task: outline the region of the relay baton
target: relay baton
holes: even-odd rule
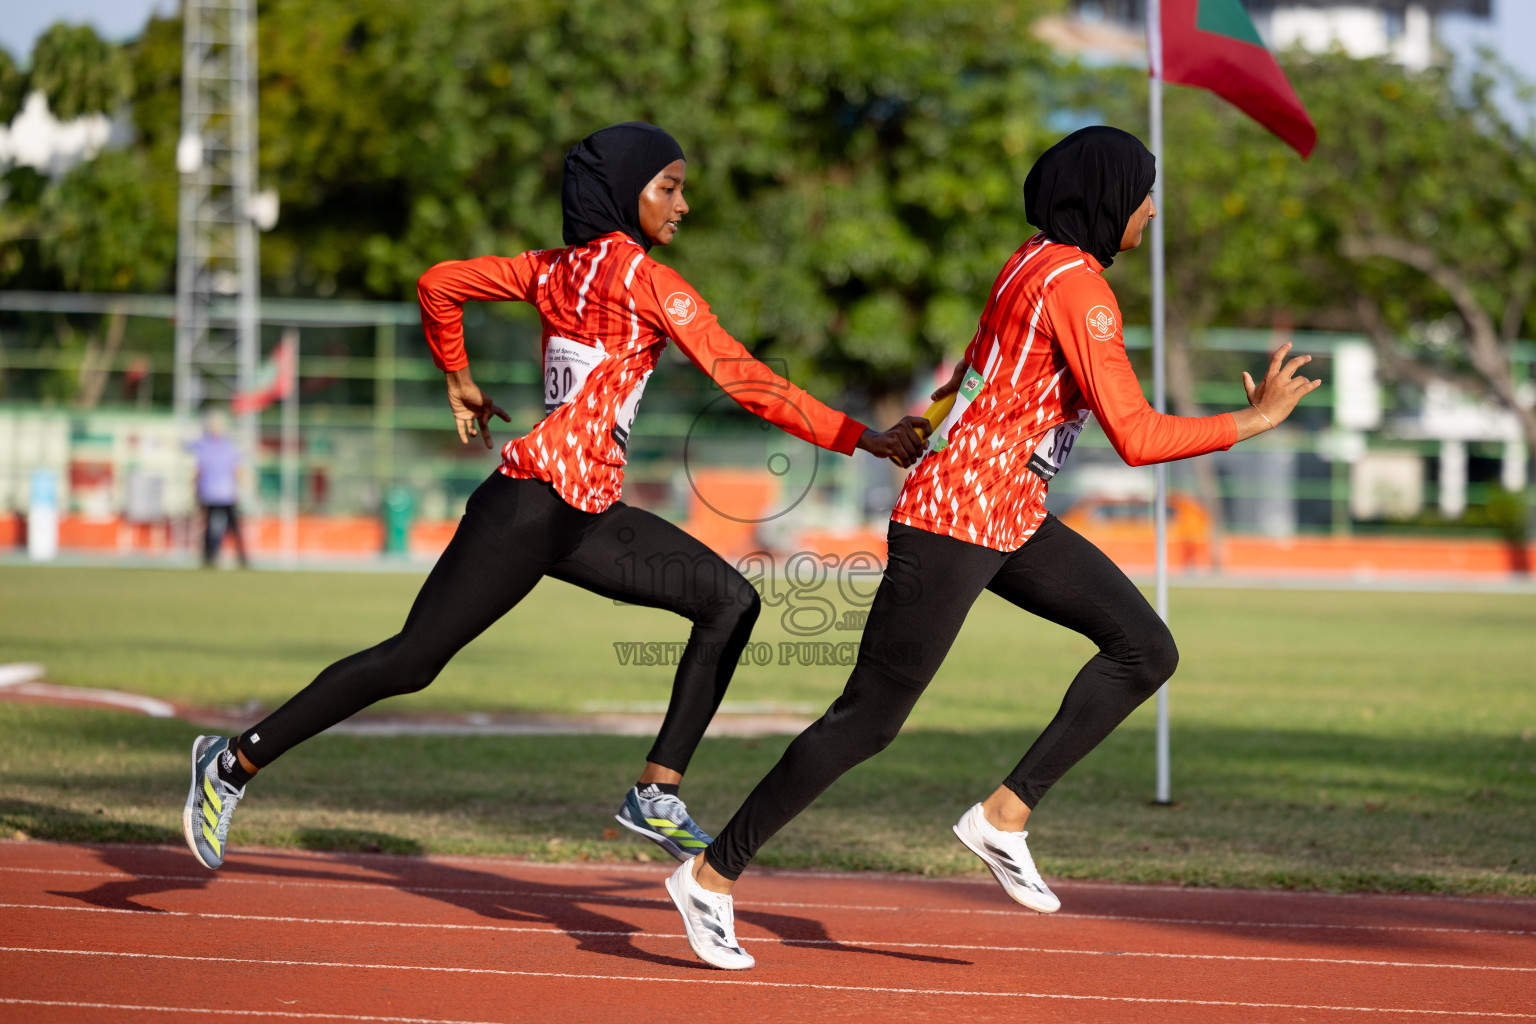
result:
[[[935,432],[954,406],[958,390],[932,403],[923,415],[928,425],[926,430],[919,429],[921,436],[926,440]],[[893,457],[889,460],[899,465],[901,464]]]

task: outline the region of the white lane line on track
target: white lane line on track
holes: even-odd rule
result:
[[[1358,923],[1286,922],[1267,922],[1224,919],[1205,919],[1136,915],[1074,913],[1070,912],[1056,912],[1052,917],[1059,919],[1165,924],[1206,927],[1224,927],[1238,929],[1312,929],[1358,931],[1411,932],[1466,934],[1471,935],[1534,936],[1536,931],[1480,928],[1459,928],[1443,926],[1381,925]]]
[[[925,942],[910,942],[863,938],[825,939],[802,939],[751,935],[750,940],[792,946],[857,947],[1060,955],[1132,957],[1156,959],[1328,965],[1536,973],[1536,967],[1315,957],[1185,953]],[[292,916],[163,911],[137,911],[115,908],[75,907],[0,903],[0,909],[54,910],[122,914],[147,914],[154,918],[176,918],[275,923],[482,932],[635,939],[686,939],[685,934],[622,930],[565,929],[559,926],[524,926],[451,924],[319,918]]]
[[[472,1021],[453,1019],[347,1014],[312,1013],[288,1011],[259,1010],[243,1007],[238,1011],[241,1019],[272,1017],[289,1019],[332,1020],[383,1022],[387,1024],[501,1024],[501,1022]],[[173,1007],[97,1002],[50,1000],[40,1000],[0,997],[0,1004],[69,1008],[96,1009],[158,1013],[181,1013],[205,1015],[211,1019],[230,1013],[224,1008]]]
[[[590,981],[615,981],[627,984],[669,982],[786,989],[885,994],[1044,999],[1171,1005],[1211,1006],[1497,1018],[1536,1020],[1536,1014],[1484,1011],[1299,1004],[1221,1000],[1174,999],[1054,993],[932,989],[900,987],[754,981],[700,977],[642,977],[561,972],[520,971],[507,969],[258,959],[15,947],[0,947],[0,952],[115,957],[138,959],[267,966],[335,968],[517,977],[550,978]]]
[[[213,885],[276,885],[286,887],[329,889],[371,886],[424,895],[444,894],[547,899],[568,901],[615,902],[671,907],[670,901],[659,897],[640,897],[597,891],[563,893],[535,890],[441,887],[403,885],[389,878],[363,877],[354,880],[304,881],[276,878],[248,878],[231,875],[159,875],[60,869],[0,866],[0,872],[43,874],[53,876],[80,876],[121,882],[144,881],[196,883],[201,889]],[[1477,935],[1536,936],[1536,930],[1347,923],[1232,920],[1066,912],[1057,912],[1049,916],[1056,920],[1092,920],[1243,929],[1323,929],[1349,931],[1418,932]],[[754,900],[737,904],[738,910],[781,908],[912,914],[931,913],[1010,917],[1020,917],[1028,912],[1012,906],[1005,909],[846,904],[819,902]]]
[[[1245,889],[1219,886],[1189,885],[1167,882],[1128,883],[1062,878],[1051,883],[1066,891],[1097,890],[1132,893],[1144,896],[1223,896],[1273,898],[1279,901],[1308,900],[1399,901],[1444,903],[1463,903],[1507,907],[1532,905],[1530,897],[1473,896],[1427,893],[1335,892],[1288,889]],[[754,868],[754,877],[798,877],[840,880],[869,878],[916,886],[973,886],[990,890],[997,883],[989,876],[927,876],[905,875],[888,872],[841,872],[829,870],[794,868]],[[536,864],[538,869],[565,868],[576,870],[593,870],[602,866],[592,862]],[[455,858],[445,856],[432,856],[430,863],[446,862]],[[475,857],[460,858],[467,863],[475,863]],[[409,856],[364,854],[359,856]]]

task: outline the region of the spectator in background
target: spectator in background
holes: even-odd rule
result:
[[[220,409],[209,409],[204,413],[202,437],[186,445],[196,458],[196,497],[205,514],[204,567],[213,567],[217,560],[226,530],[233,536],[240,566],[248,569],[249,564],[240,529],[237,508],[239,474],[241,457],[237,445],[229,435],[228,416]]]

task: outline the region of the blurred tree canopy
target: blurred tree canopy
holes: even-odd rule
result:
[[[1487,62],[1459,82],[1452,68],[1434,67],[1416,74],[1384,61],[1292,54],[1285,69],[1318,124],[1318,147],[1305,162],[1244,115],[1203,91],[1173,87],[1165,93],[1164,221],[1168,231],[1168,295],[1171,391],[1177,384],[1178,347],[1205,326],[1291,326],[1364,332],[1374,340],[1387,377],[1421,385],[1432,379],[1450,380],[1517,413],[1536,452],[1536,413],[1519,401],[1512,366],[1515,339],[1536,337],[1536,309],[1530,301],[1536,276],[1536,137],[1517,128],[1497,101],[1497,85],[1508,84],[1530,104],[1532,94],[1508,70]],[[1114,281],[1132,320],[1146,317],[1148,276],[1139,272]],[[1143,79],[1121,94],[1134,101],[1120,113],[1129,119],[1145,108]]]
[[[13,57],[0,47],[0,121],[8,125],[19,110],[24,97],[26,76],[19,71]]]
[[[109,150],[52,181],[29,166],[9,167],[0,183],[0,286],[11,288],[61,288],[91,291],[152,291],[167,288],[175,254],[175,177],[169,165],[156,165],[140,146],[124,150]],[[0,111],[9,122],[30,92],[42,92],[54,117],[64,122],[91,114],[118,115],[134,95],[133,49],[102,41],[90,27],[56,23],[35,41],[28,71],[20,72],[11,56],[0,50]]]
[[[261,182],[281,191],[282,220],[262,244],[265,285],[272,293],[410,298],[420,271],[442,259],[560,245],[559,185],[564,152],[580,137],[611,122],[644,118],[672,131],[689,155],[691,214],[675,247],[654,253],[690,277],[733,331],[760,352],[785,357],[800,371],[862,381],[872,393],[904,389],[911,375],[967,341],[995,267],[1025,236],[1017,190],[1032,157],[1049,141],[1045,121],[1060,90],[1049,53],[1029,33],[1033,18],[1060,1],[886,0],[856,4],[746,0],[678,4],[550,0],[511,5],[485,0],[271,0],[262,7],[260,29]],[[178,24],[167,19],[151,25],[137,49],[135,111],[146,146],[168,161],[174,145],[180,63]]]
[[[27,87],[44,95],[54,116],[63,121],[94,113],[113,114],[132,94],[132,79],[126,54],[117,46],[100,39],[89,25],[71,26],[61,22],[50,27],[34,44]]]
[[[1206,92],[1174,87],[1165,92],[1164,222],[1168,231],[1169,303],[1191,324],[1268,325],[1280,313],[1294,316],[1297,326],[1356,330],[1354,298],[1362,289],[1376,297],[1399,329],[1454,312],[1448,297],[1403,269],[1389,282],[1344,251],[1348,238],[1389,236],[1429,246],[1468,275],[1483,277],[1482,300],[1501,311],[1510,292],[1499,279],[1536,253],[1536,139],[1517,130],[1493,99],[1493,87],[1504,74],[1490,65],[1459,87],[1448,67],[1412,73],[1387,62],[1334,55],[1289,57],[1285,69],[1318,124],[1318,149],[1306,162],[1253,122]],[[1109,113],[1144,125],[1145,89],[1136,73],[1137,88],[1121,92],[1131,102]],[[1144,308],[1147,283],[1127,276],[1121,299]],[[1522,303],[1526,332],[1536,332],[1536,321]]]
[[[1030,35],[1031,22],[1061,0],[865,0],[705,0],[680,6],[655,0],[616,5],[590,0],[263,0],[260,24],[260,185],[280,191],[281,221],[262,238],[263,288],[270,294],[410,299],[417,275],[437,260],[560,245],[559,182],[563,152],[585,133],[618,120],[649,119],[676,134],[688,155],[690,213],[674,246],[654,251],[697,285],[728,327],[757,352],[787,358],[795,374],[879,396],[902,393],[915,376],[968,341],[997,267],[1030,233],[1018,188],[1035,156],[1069,128],[1099,120],[1145,134],[1145,72],[1063,64]],[[1306,164],[1238,112],[1202,91],[1170,88],[1166,105],[1170,310],[1177,332],[1212,324],[1267,325],[1284,316],[1297,325],[1361,329],[1373,309],[1387,332],[1410,340],[1417,325],[1472,315],[1444,284],[1452,267],[1503,338],[1536,332],[1528,302],[1533,224],[1532,139],[1514,129],[1490,98],[1487,75],[1459,87],[1444,69],[1412,74],[1384,62],[1290,55],[1286,69],[1319,125],[1319,150]],[[166,17],[84,69],[90,30],[57,26],[39,42],[26,75],[0,54],[0,107],[36,87],[73,109],[106,109],[129,97],[138,141],[51,182],[22,167],[9,171],[0,223],[0,286],[168,291],[173,277],[181,64],[180,20]],[[1146,318],[1146,259],[1128,254],[1109,274],[1131,321]],[[1463,348],[1441,349],[1430,354],[1478,377]],[[44,69],[82,68],[79,82],[41,76]]]

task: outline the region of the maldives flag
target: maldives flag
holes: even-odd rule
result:
[[[1267,128],[1306,158],[1315,146],[1316,130],[1307,112],[1272,55],[1268,52],[1240,0],[1162,0],[1160,23],[1162,42],[1162,76],[1165,81],[1205,88],[1222,97]]]
[[[297,332],[290,330],[285,333],[267,360],[263,362],[254,386],[249,390],[235,394],[231,400],[231,412],[238,414],[261,411],[292,393],[296,379]]]

